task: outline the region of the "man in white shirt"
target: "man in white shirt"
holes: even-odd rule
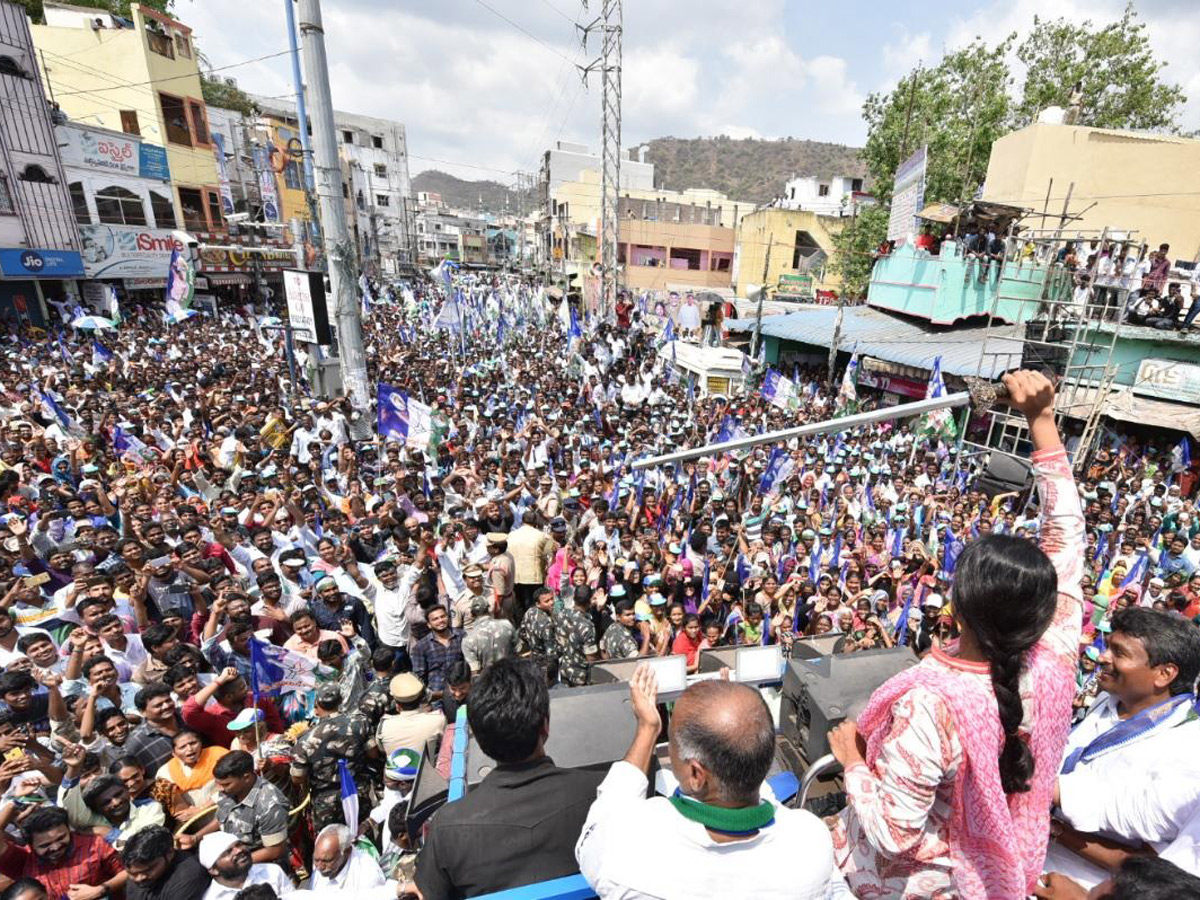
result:
[[[657,708],[657,684],[653,671],[643,664],[630,680],[630,693],[637,724],[634,740],[624,759],[615,763],[600,786],[575,850],[581,872],[600,898],[729,897],[782,898],[797,900],[852,896],[833,860],[832,841],[824,823],[807,811],[787,809],[759,795],[773,757],[775,741],[772,717],[762,697],[752,688],[721,680],[694,683],[676,701],[669,729],[671,769],[680,786],[673,796],[646,798],[647,781],[661,724]]]
[[[318,836],[314,846],[311,889],[316,896],[325,896],[327,892],[342,891],[361,897],[384,885],[386,880],[377,862],[363,850],[355,847],[353,835],[347,826],[335,824],[324,827]]]
[[[401,573],[393,561],[384,559],[374,566],[374,577],[364,595],[373,602],[377,637],[380,644],[392,650],[397,657],[397,662],[406,661],[410,632],[410,626],[407,614],[409,606],[413,603],[413,588],[424,572],[428,561],[428,552],[419,552],[415,562]]]
[[[1200,672],[1200,631],[1181,617],[1143,607],[1130,607],[1114,615],[1109,643],[1099,660],[1098,684],[1103,692],[1083,721],[1070,733],[1056,789],[1056,838],[1050,845],[1044,871],[1060,872],[1089,889],[1109,878],[1112,841],[1135,849],[1146,842],[1159,853],[1176,838],[1189,810],[1200,802],[1200,779],[1181,777],[1194,769],[1195,748],[1200,747],[1200,720],[1196,716],[1192,688]]]
[[[279,866],[272,863],[253,863],[250,850],[233,835],[225,832],[217,831],[204,836],[199,843],[198,860],[208,871],[212,880],[202,900],[232,900],[243,888],[256,884],[268,884],[275,892],[277,897],[285,898],[292,894],[294,889],[291,881]]]

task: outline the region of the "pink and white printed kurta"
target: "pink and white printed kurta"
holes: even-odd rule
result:
[[[935,691],[915,685],[892,703],[890,730],[883,738],[873,765],[853,765],[844,775],[849,804],[838,819],[833,832],[836,861],[859,900],[946,900],[965,896],[956,884],[949,828],[960,772],[966,758],[950,707]],[[1035,651],[1050,656],[1054,678],[1035,686],[1029,672],[1023,672],[1019,686],[1026,716],[1021,729],[1027,736],[1050,727],[1066,735],[1066,723],[1040,721],[1038,698],[1060,693],[1072,695],[1081,624],[1084,519],[1065,450],[1058,448],[1033,454],[1034,473],[1041,505],[1040,545],[1052,561],[1058,576],[1059,600],[1053,621]],[[988,665],[961,661],[935,647],[919,667],[935,667],[936,681],[971,680],[992,693]],[[1048,831],[1040,843],[1044,855]]]

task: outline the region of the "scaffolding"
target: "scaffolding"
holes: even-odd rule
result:
[[[1077,433],[1074,423],[1083,422],[1076,441],[1069,442],[1068,451],[1073,467],[1078,470],[1088,463],[1117,371],[1113,356],[1120,334],[1130,289],[1118,275],[1101,286],[1096,285],[1097,267],[1104,251],[1138,246],[1128,231],[1075,232],[1068,237],[1061,226],[1053,229],[1027,229],[1016,235],[1010,229],[980,353],[979,376],[995,380],[1006,372],[1023,367],[1051,371],[1057,375],[1055,414],[1060,433]],[[1031,448],[1025,417],[1005,407],[991,410],[986,437],[981,441],[964,440],[966,447],[1027,459]],[[1020,311],[1016,321],[1024,323],[1024,334],[1017,345],[1007,329],[1001,333],[998,309],[1015,303]],[[1087,268],[1069,268],[1061,258],[1073,247],[1083,246],[1094,257]],[[981,278],[992,276],[982,263]],[[1085,278],[1087,290],[1077,290]]]

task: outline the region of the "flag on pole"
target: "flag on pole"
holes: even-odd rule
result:
[[[252,637],[250,641],[251,659],[251,688],[255,697],[266,696],[278,696],[283,693],[305,692],[314,688],[316,683],[315,671],[316,663],[301,654]]]
[[[942,409],[923,415],[917,431],[927,437],[938,437],[948,440],[953,439],[957,433],[957,427],[951,409]],[[927,388],[926,399],[940,398],[947,394],[941,369],[941,355],[935,359]]]
[[[1172,452],[1173,462],[1173,472],[1177,473],[1186,470],[1191,464],[1190,444],[1186,434]]]
[[[37,386],[41,408],[43,415],[58,422],[65,430],[70,431],[73,427],[73,422],[70,416],[52,394]]]
[[[407,442],[409,430],[409,401],[405,392],[379,381],[377,388],[377,432],[386,439]]]
[[[177,246],[172,251],[169,264],[165,294],[165,304],[168,312],[175,321],[181,321],[184,316],[179,315],[190,308],[194,295],[195,269],[188,255]]]
[[[360,290],[362,315],[366,318],[370,313],[373,300],[371,293],[369,283],[365,274],[360,274],[358,282]]]
[[[92,363],[95,368],[109,363],[113,360],[114,356],[112,352],[96,339],[93,339],[92,356]]]
[[[858,411],[857,382],[857,373],[859,364],[856,344],[850,360],[845,371],[835,403],[835,417],[854,413]]]
[[[567,334],[569,341],[582,338],[583,334],[575,308],[564,299],[562,302],[568,309],[569,320],[568,325]]]
[[[356,784],[349,769],[348,761],[344,758],[338,758],[341,803],[345,823],[353,829],[357,827],[359,820],[359,799]]]
[[[665,345],[667,343],[675,341],[676,338],[673,320],[668,317],[659,342],[659,346]]]

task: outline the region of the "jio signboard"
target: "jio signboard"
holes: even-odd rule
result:
[[[85,274],[80,252],[38,248],[0,248],[0,274],[10,278],[47,278],[56,279],[81,277]]]

